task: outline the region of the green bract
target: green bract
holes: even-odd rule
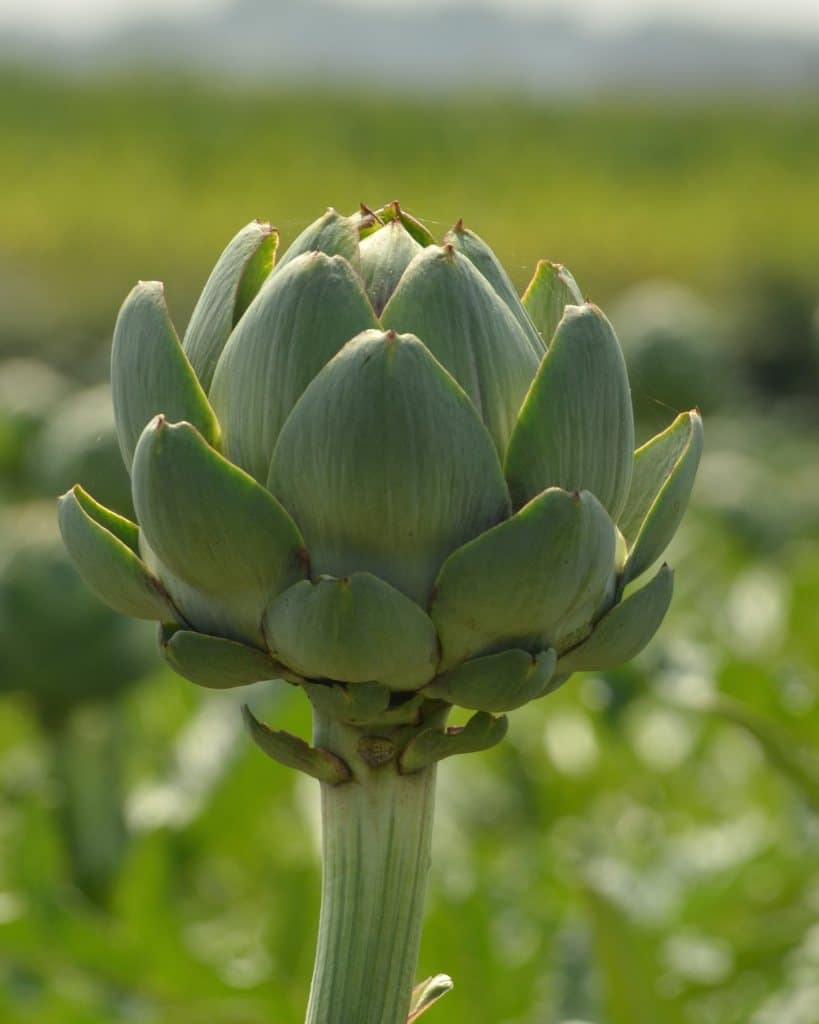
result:
[[[130,471],[137,525],[114,515],[77,488],[61,500],[60,519],[66,543],[89,585],[116,609],[161,621],[161,650],[179,672],[204,686],[231,686],[276,676],[302,686],[322,714],[370,732],[360,755],[373,763],[394,758],[407,773],[443,756],[497,742],[504,727],[493,715],[548,693],[576,669],[608,668],[638,653],[658,628],[671,597],[671,572],[665,567],[642,590],[632,584],[657,562],[677,529],[691,491],[702,445],[701,417],[689,411],[637,452],[627,371],[615,333],[600,309],[584,301],[573,277],[560,265],[541,261],[521,301],[490,247],[459,222],[438,246],[424,226],[394,205],[345,217],[331,210],[304,231],[274,265],[278,234],[267,225],[250,224],[230,243],[213,270],[182,340],[172,324],[161,283],[139,283],[125,301],[115,328],[112,364],[114,407],[121,449]],[[327,759],[271,730],[256,733],[267,751],[325,778]],[[476,711],[467,729],[446,731],[442,722],[451,703]]]

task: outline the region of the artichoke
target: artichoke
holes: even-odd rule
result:
[[[412,989],[430,853],[436,762],[449,755],[486,748],[505,735],[505,712],[552,691],[577,670],[611,667],[635,655],[656,632],[671,599],[672,575],[665,565],[641,589],[632,585],[657,561],[681,522],[700,456],[703,435],[698,413],[685,413],[635,453],[633,415],[624,361],[611,325],[562,266],[542,261],[521,301],[489,246],[459,222],[438,245],[422,224],[393,204],[347,217],[330,210],[296,239],[274,266],[277,234],[268,224],[250,223],[230,242],[207,281],[181,342],[170,319],[161,283],[140,283],[126,299],[116,324],[112,360],[113,400],[119,444],[131,477],[136,523],[103,506],[78,485],[60,500],[63,539],[89,585],[118,611],[158,621],[161,651],[177,672],[203,686],[224,688],[278,677],[304,689],[314,707],[314,745],[246,716],[253,740],[270,756],[322,780],[323,888],[316,961],[307,1024],[406,1024],[447,989],[433,979]],[[474,712],[463,727],[445,726],[453,705]]]
[[[55,403],[67,392],[68,382],[53,368],[37,360],[18,358],[3,361],[0,365],[0,496],[17,499],[26,489],[25,469],[29,451]]]
[[[0,508],[0,694],[13,693],[26,697],[43,719],[52,720],[85,703],[114,699],[156,667],[156,655],[143,633],[145,626],[112,614],[83,584],[60,543],[49,501]]]
[[[613,667],[637,654],[657,630],[672,596],[672,572],[664,564],[641,590],[629,586],[657,562],[681,522],[703,445],[699,413],[686,412],[636,452],[627,370],[612,326],[563,266],[542,260],[521,301],[492,250],[460,221],[437,245],[425,226],[393,204],[346,218],[332,209],[304,230],[274,265],[278,234],[268,224],[252,222],[229,243],[208,280],[180,343],[159,282],[139,282],[120,310],[113,341],[112,385],[119,444],[131,477],[137,524],[104,507],[78,485],[60,500],[62,535],[86,582],[116,610],[160,622],[161,651],[178,672],[203,686],[226,687],[277,677],[301,685],[322,713],[353,724],[415,725],[401,755],[403,768],[498,739],[502,721],[492,716],[551,692],[576,670]],[[478,712],[465,731],[445,733],[439,711],[455,704]],[[258,728],[255,735],[274,754],[292,762],[296,754]],[[307,759],[299,765],[321,776],[340,769]]]

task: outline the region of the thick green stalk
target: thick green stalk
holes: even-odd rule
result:
[[[406,1024],[419,949],[429,861],[434,805],[435,767],[409,775],[399,775],[394,759],[377,767],[378,743],[361,755],[361,732],[315,713],[315,743],[342,756],[353,771],[353,780],[334,786],[322,782],[323,876],[322,899],[317,952],[306,1024]]]
[[[68,863],[74,883],[93,902],[102,904],[106,902],[111,884],[121,864],[127,844],[127,833],[123,813],[121,782],[121,712],[116,702],[111,701],[42,714],[41,718],[51,749],[57,812]]]

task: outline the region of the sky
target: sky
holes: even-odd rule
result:
[[[511,11],[520,10],[561,11],[603,29],[623,26],[653,15],[672,15],[701,23],[762,31],[806,33],[819,37],[819,0],[779,0],[774,5],[755,0],[587,0],[581,5],[570,5],[564,0],[483,0],[483,4]],[[61,35],[87,36],[146,14],[164,12],[182,16],[227,5],[230,0],[0,0],[0,27],[19,26],[56,32]],[[360,7],[382,9],[392,6],[434,6],[443,0],[325,0],[338,4],[354,4]]]

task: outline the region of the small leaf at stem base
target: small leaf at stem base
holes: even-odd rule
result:
[[[438,974],[418,983],[413,989],[409,1015],[407,1019],[407,1024],[412,1024],[432,1005],[444,995],[451,991],[454,986],[452,979],[447,974]]]
[[[321,748],[312,747],[302,739],[285,731],[273,730],[255,718],[247,705],[242,705],[242,714],[251,737],[256,745],[266,754],[274,760],[287,767],[294,768],[320,781],[335,785],[348,781],[352,774],[348,765],[341,758],[329,751]]]
[[[412,774],[442,759],[456,754],[469,753],[487,749],[499,743],[505,735],[508,727],[508,720],[504,714],[496,717],[486,712],[481,711],[473,715],[464,727],[450,727],[446,731],[434,728],[425,729],[417,734],[409,743],[400,757],[399,768],[402,774]]]

